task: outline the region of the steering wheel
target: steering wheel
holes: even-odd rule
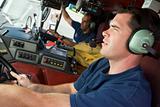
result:
[[[10,73],[12,71],[16,73],[17,75],[18,73],[15,69],[6,59],[1,56],[0,57],[0,63],[3,67],[8,68],[2,71],[0,71],[0,83],[2,83],[8,80],[15,80],[17,79],[13,77]]]

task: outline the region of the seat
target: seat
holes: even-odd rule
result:
[[[96,37],[96,41],[97,43],[101,43],[104,37],[103,38],[102,32],[108,29],[109,28],[109,24],[112,19],[113,19],[115,15],[111,12],[105,12],[105,20],[99,24],[97,31]]]
[[[103,38],[102,32],[108,28],[107,26],[106,28],[106,24],[104,22],[100,24],[98,28],[96,38],[96,42],[102,42]]]
[[[146,78],[150,83],[152,92],[152,107],[160,107],[160,58],[158,59],[153,58],[148,56],[144,56],[141,62],[141,66],[144,71],[144,74]],[[157,46],[156,45],[156,49],[159,53],[160,51],[160,40]]]

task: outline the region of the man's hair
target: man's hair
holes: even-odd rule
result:
[[[85,13],[84,16],[90,17],[90,22],[93,22],[94,20],[94,15],[90,13]]]
[[[129,23],[128,23],[130,27],[133,31],[137,29],[142,28],[150,30],[152,33],[153,31],[154,37],[155,35],[155,40],[159,40],[160,38],[160,18],[156,12],[151,9],[147,8],[124,8],[126,9],[122,8],[116,12],[118,13],[116,14],[124,13],[128,13],[132,15],[132,17]]]
[[[94,31],[96,26],[95,20],[94,17],[95,19],[94,14],[90,13],[85,13],[84,15],[85,17],[89,17],[89,21],[88,19],[89,23],[88,21],[88,26],[91,31]]]

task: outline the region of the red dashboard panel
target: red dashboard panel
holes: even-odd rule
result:
[[[16,63],[12,63],[13,67],[18,71],[16,72],[27,74],[32,76],[31,79],[33,82],[38,83],[45,83],[43,76],[43,74],[41,68],[35,65],[31,64],[24,63],[20,62],[14,62]]]
[[[79,76],[80,75],[71,74],[60,71],[54,69],[48,68],[43,68],[42,72],[43,71],[44,78],[46,82],[46,84],[51,85],[53,85],[65,83],[74,82]]]
[[[12,64],[17,71],[17,72],[22,73],[28,74],[32,76],[31,80],[36,83],[38,83],[52,85],[60,84],[70,82],[74,82],[79,76],[80,75],[71,74],[60,71],[55,69],[37,65],[31,64],[20,62],[16,62]]]

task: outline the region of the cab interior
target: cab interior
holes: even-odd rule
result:
[[[17,9],[13,6],[20,0],[9,0],[13,5],[8,5],[7,0],[2,1],[0,9],[2,18],[4,18],[8,21],[1,21],[0,30],[0,67],[0,82],[3,83],[6,81],[14,79],[8,72],[12,70],[18,73],[23,73],[28,75],[33,82],[37,83],[50,85],[54,85],[71,82],[74,82],[88,65],[95,60],[101,57],[101,56],[96,57],[92,54],[85,54],[84,53],[85,57],[81,57],[80,54],[77,54],[79,49],[85,45],[83,43],[79,46],[71,47],[73,46],[63,46],[57,47],[60,41],[52,35],[52,32],[47,31],[56,31],[65,36],[70,34],[68,30],[63,30],[64,32],[58,31],[62,28],[59,28],[61,22],[61,4],[67,5],[71,12],[70,14],[75,14],[78,10],[78,12],[85,11],[94,13],[95,15],[96,29],[95,27],[96,37],[98,42],[102,42],[102,31],[108,28],[108,24],[111,19],[114,15],[115,10],[120,7],[131,7],[129,6],[138,7],[146,7],[154,9],[158,13],[160,10],[160,0],[150,0],[152,1],[144,0],[90,0],[86,2],[85,6],[80,7],[80,11],[76,8],[78,0],[69,0],[65,1],[61,0],[30,0],[33,1],[31,4],[28,2],[24,2],[29,4],[30,8],[37,6],[35,10],[37,13],[30,12],[26,13],[28,16],[23,15],[19,12],[20,17],[13,14]],[[160,107],[160,58],[157,58],[148,56],[144,56],[141,62],[141,65],[144,71],[145,76],[149,81],[151,85],[153,98],[152,99],[152,107]],[[58,15],[52,18],[56,18],[56,21],[51,23],[49,19],[51,12],[54,12]],[[160,51],[160,41],[158,41],[158,44],[154,47],[158,53]],[[35,32],[30,33],[25,31],[28,26]],[[89,45],[85,46],[88,50],[91,48]],[[80,13],[77,20],[81,21],[78,18],[82,17]],[[15,10],[12,13],[11,9]],[[22,6],[23,9],[27,8]],[[40,35],[37,38],[36,35]],[[55,9],[57,11],[52,11]],[[88,8],[84,7],[88,6]],[[13,15],[13,17],[9,18]]]

